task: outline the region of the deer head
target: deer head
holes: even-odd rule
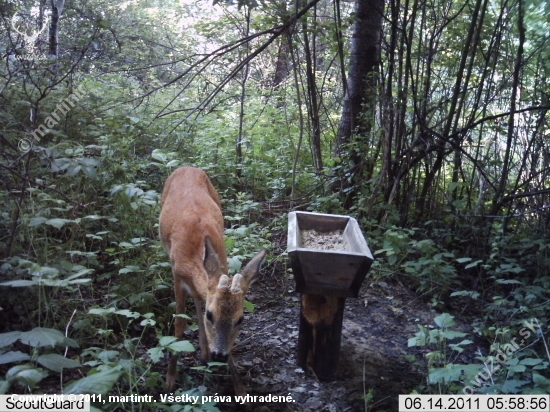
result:
[[[256,255],[245,267],[242,271],[231,278],[222,273],[222,265],[212,245],[210,238],[206,236],[205,245],[205,258],[204,265],[209,277],[208,288],[204,318],[205,333],[212,361],[227,362],[236,338],[243,320],[245,296],[249,289],[250,285],[254,282],[266,255],[265,250]]]

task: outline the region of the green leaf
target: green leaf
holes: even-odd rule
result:
[[[524,358],[526,359],[522,359],[519,363],[523,365],[532,366],[537,365],[543,362],[543,360],[538,358]]]
[[[7,394],[11,386],[12,381],[8,380],[0,380],[0,394]]]
[[[145,326],[149,326],[151,327],[156,325],[156,321],[153,319],[145,319],[139,324],[142,326],[147,327]]]
[[[529,383],[528,381],[516,380],[510,379],[512,380],[506,380],[502,385],[500,389],[502,393],[507,394],[515,394],[522,393],[521,386],[524,386]]]
[[[164,354],[162,348],[157,348],[159,347],[155,348],[152,348],[147,351],[153,363],[157,363],[162,359]]]
[[[10,345],[19,339],[22,332],[18,331],[13,331],[11,332],[1,333],[0,336],[0,348],[3,347]]]
[[[242,264],[241,257],[237,256],[234,256],[228,259],[229,271],[231,273],[238,273],[242,266]]]
[[[87,269],[83,269],[66,278],[66,280],[72,280],[85,275],[90,274],[95,272],[95,270],[93,269],[85,268]],[[85,280],[89,281],[92,279],[87,279]]]
[[[67,219],[57,218],[53,218],[55,219],[49,219],[44,223],[55,227],[58,229],[60,229],[67,223],[73,222],[71,220]]]
[[[159,344],[163,347],[165,347],[178,340],[178,338],[174,336],[164,336],[159,339]]]
[[[459,258],[455,260],[459,263],[464,263],[469,262],[473,259],[472,258],[466,257],[463,258]]]
[[[9,380],[16,380],[28,386],[33,387],[45,377],[48,375],[46,373],[35,368],[29,364],[22,365],[18,365],[11,368],[6,374],[6,378]]]
[[[533,374],[533,380],[535,384],[541,388],[546,391],[550,391],[550,380],[546,378],[541,375],[534,373]]]
[[[69,346],[73,347],[75,343],[71,339],[67,339],[62,333],[54,329],[44,328],[36,328],[32,330],[27,332],[22,332],[20,336],[20,340],[24,343],[28,345],[33,347],[58,346]]]
[[[114,313],[116,310],[115,308],[111,307],[109,308],[93,308],[89,310],[88,314],[104,316],[110,314]]]
[[[246,300],[245,299],[244,306],[245,310],[246,310],[250,313],[254,313],[255,309],[255,305],[252,303]]]
[[[0,286],[23,287],[25,287],[38,285],[38,282],[34,280],[13,280],[15,281],[11,281],[0,283]]]
[[[434,321],[438,327],[442,328],[442,329],[451,327],[457,324],[454,320],[454,316],[451,315],[447,313],[444,313],[434,318]]]
[[[174,342],[166,346],[167,348],[176,353],[185,352],[195,352],[196,349],[194,347],[189,341],[185,340],[181,340],[181,341]]]
[[[519,284],[523,285],[523,283],[521,281],[513,279],[498,279],[497,278],[496,283],[501,284]]]
[[[450,297],[461,296],[468,296],[472,298],[473,299],[477,299],[480,295],[480,293],[479,292],[471,291],[458,291],[451,293]]]
[[[465,269],[467,269],[477,266],[478,264],[483,262],[483,260],[477,260],[465,266]]]
[[[37,362],[43,366],[58,373],[62,372],[63,368],[72,368],[81,367],[80,363],[72,359],[57,354],[48,354],[42,355],[37,358]]]
[[[101,371],[76,381],[70,383],[64,390],[64,394],[100,394],[104,395],[110,391],[123,373],[121,365],[117,367]]]
[[[0,364],[4,364],[9,363],[25,361],[30,360],[30,356],[27,354],[20,351],[11,351],[9,352],[3,353],[0,357]]]
[[[516,372],[519,373],[524,373],[526,370],[526,366],[524,365],[514,365],[516,366],[511,366],[508,370],[514,373]]]
[[[458,338],[462,338],[468,335],[466,333],[454,331],[442,331],[440,335],[449,340],[455,339]]]
[[[98,357],[103,363],[118,362],[118,361],[120,357],[120,352],[115,350],[103,350],[98,356]]]
[[[140,317],[140,314],[136,312],[133,312],[127,309],[122,309],[124,310],[119,310],[113,313],[120,315],[125,316],[129,318],[135,318],[133,319]]]
[[[48,220],[47,218],[43,217],[33,217],[35,218],[31,218],[29,222],[29,227],[33,227],[38,226],[42,224]]]
[[[431,384],[445,383],[447,384],[453,382],[459,381],[462,371],[459,365],[449,364],[442,368],[430,368],[429,371],[428,382]]]

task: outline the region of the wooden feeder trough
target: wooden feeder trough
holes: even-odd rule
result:
[[[320,379],[333,377],[338,365],[345,298],[358,296],[359,290],[374,259],[370,251],[356,220],[348,216],[301,212],[290,212],[288,219],[288,239],[287,244],[291,267],[296,281],[296,291],[302,294],[298,348],[298,365],[305,369],[311,368]]]

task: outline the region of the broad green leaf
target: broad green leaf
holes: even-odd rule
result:
[[[142,272],[143,270],[136,266],[128,266],[119,270],[119,274],[134,273],[138,272]]]
[[[476,266],[484,261],[482,260],[477,260],[465,266],[465,269],[469,269]]]
[[[10,380],[0,380],[0,394],[7,394],[11,386],[12,381]]]
[[[155,348],[152,348],[147,351],[153,363],[157,363],[163,358],[164,354],[162,348],[157,348],[159,347]]]
[[[42,224],[48,220],[47,218],[43,217],[33,217],[35,218],[31,218],[29,222],[29,227],[33,227],[38,226]]]
[[[459,365],[449,364],[442,368],[430,368],[429,373],[428,380],[430,384],[446,383],[447,384],[452,382],[459,381],[462,371]]]
[[[469,262],[473,259],[472,258],[466,257],[463,258],[459,258],[455,260],[459,263],[464,263]]]
[[[462,338],[468,335],[466,333],[455,331],[447,330],[449,331],[441,331],[441,336],[442,336],[447,339],[450,340],[458,338]]]
[[[82,276],[90,274],[95,272],[95,270],[93,269],[85,268],[87,269],[83,269],[66,278],[66,280],[72,280]],[[88,281],[91,279],[87,279]]]
[[[110,391],[123,373],[120,366],[102,371],[73,382],[66,386],[63,394],[100,394],[104,395]]]
[[[145,319],[139,324],[142,326],[147,327],[145,326],[149,326],[151,327],[156,325],[156,321],[153,319]]]
[[[480,295],[480,293],[479,292],[471,291],[458,291],[451,293],[450,297],[461,296],[468,296],[472,298],[473,299],[477,299]]]
[[[166,346],[168,348],[174,352],[178,353],[183,352],[195,352],[196,349],[194,347],[189,341],[185,340],[181,340],[181,341],[174,342]]]
[[[58,373],[62,372],[62,368],[74,368],[82,366],[73,359],[67,358],[58,354],[52,354],[48,354],[42,355],[37,358],[37,362],[43,366]]]
[[[122,309],[124,310],[119,310],[114,313],[116,314],[128,317],[129,318],[135,318],[133,319],[140,317],[140,314],[136,312],[133,312],[127,309]]]
[[[48,374],[35,368],[29,364],[15,366],[8,370],[5,377],[9,380],[16,380],[28,386],[33,387],[39,382]]]
[[[533,373],[533,380],[535,384],[541,388],[546,391],[550,390],[550,380],[539,374]]]
[[[83,167],[83,169],[82,169],[85,175],[89,178],[93,180],[97,180],[98,176],[97,177],[97,172],[95,168],[90,166],[91,167]]]
[[[520,361],[520,364],[524,365],[531,366],[537,365],[543,362],[543,360],[538,358],[525,358]]]
[[[244,308],[250,313],[254,313],[255,309],[255,305],[252,303],[246,300],[245,300],[244,304]]]
[[[508,371],[520,373],[524,373],[526,370],[526,366],[524,365],[514,365],[516,366],[511,366]]]
[[[72,222],[71,220],[67,219],[58,218],[54,218],[46,221],[45,224],[47,224],[56,227],[57,229],[61,229],[65,224]]]
[[[111,307],[109,308],[93,308],[89,310],[88,314],[104,316],[110,314],[114,313],[116,310],[115,308]]]
[[[160,149],[154,149],[152,152],[151,157],[152,155],[153,159],[163,162],[163,163],[166,162],[167,158],[166,152],[165,154],[164,151]]]
[[[447,313],[444,313],[434,318],[434,323],[435,321],[436,325],[443,329],[451,327],[457,324],[454,320],[454,316],[451,315]]]
[[[178,338],[174,336],[164,336],[159,339],[159,344],[164,347],[178,340]]]
[[[242,262],[240,257],[238,256],[234,256],[228,259],[229,271],[231,273],[238,273],[242,266]]]
[[[28,345],[33,347],[58,346],[66,346],[67,342],[66,337],[62,333],[57,330],[48,328],[36,328],[32,330],[27,332],[22,332],[20,336],[20,340],[24,343]]]
[[[58,275],[59,274],[59,270],[58,269],[45,266],[43,266],[38,269],[31,274],[34,276],[50,276],[54,277]]]
[[[30,360],[30,356],[27,354],[20,351],[9,351],[11,352],[7,352],[0,355],[0,364],[4,364],[9,363],[25,361]]]
[[[519,388],[529,383],[528,381],[517,380],[509,379],[511,380],[506,380],[502,385],[500,389],[502,393],[507,394],[517,394],[522,393],[522,390]]]
[[[112,362],[116,362],[119,360],[120,352],[115,350],[103,350],[98,356],[98,357],[102,362],[107,363]]]
[[[0,286],[23,287],[25,287],[38,285],[38,282],[34,280],[13,280],[15,281],[11,281],[0,283]]]
[[[18,331],[14,331],[10,332],[2,333],[0,335],[0,348],[10,345],[19,339],[22,332]]]
[[[496,283],[501,284],[523,284],[521,281],[513,279],[498,279],[497,278]]]

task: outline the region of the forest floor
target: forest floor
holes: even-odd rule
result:
[[[430,308],[424,300],[398,281],[378,281],[374,283],[368,275],[360,290],[359,297],[346,299],[343,324],[340,365],[331,381],[319,381],[312,371],[305,371],[297,365],[297,347],[300,313],[300,295],[294,291],[294,282],[291,274],[285,273],[283,268],[273,268],[270,274],[268,267],[253,286],[247,297],[255,306],[255,312],[246,315],[242,330],[233,351],[234,357],[247,392],[250,396],[291,395],[293,402],[286,403],[251,403],[249,410],[264,412],[271,411],[396,411],[398,407],[398,394],[407,394],[425,382],[427,371],[425,355],[429,350],[425,348],[408,347],[408,340],[418,332],[420,324],[430,328],[434,326],[433,318],[439,314]],[[209,382],[208,393],[232,394],[230,381],[227,377],[223,383]],[[221,411],[234,411],[245,410],[242,406],[235,403],[218,403]],[[198,355],[194,354],[184,361],[186,372],[193,374],[187,367],[200,365]],[[197,332],[187,332],[187,338],[197,344]],[[366,396],[372,394],[367,407]],[[407,360],[412,354],[417,361]],[[197,365],[188,365],[189,360]]]

